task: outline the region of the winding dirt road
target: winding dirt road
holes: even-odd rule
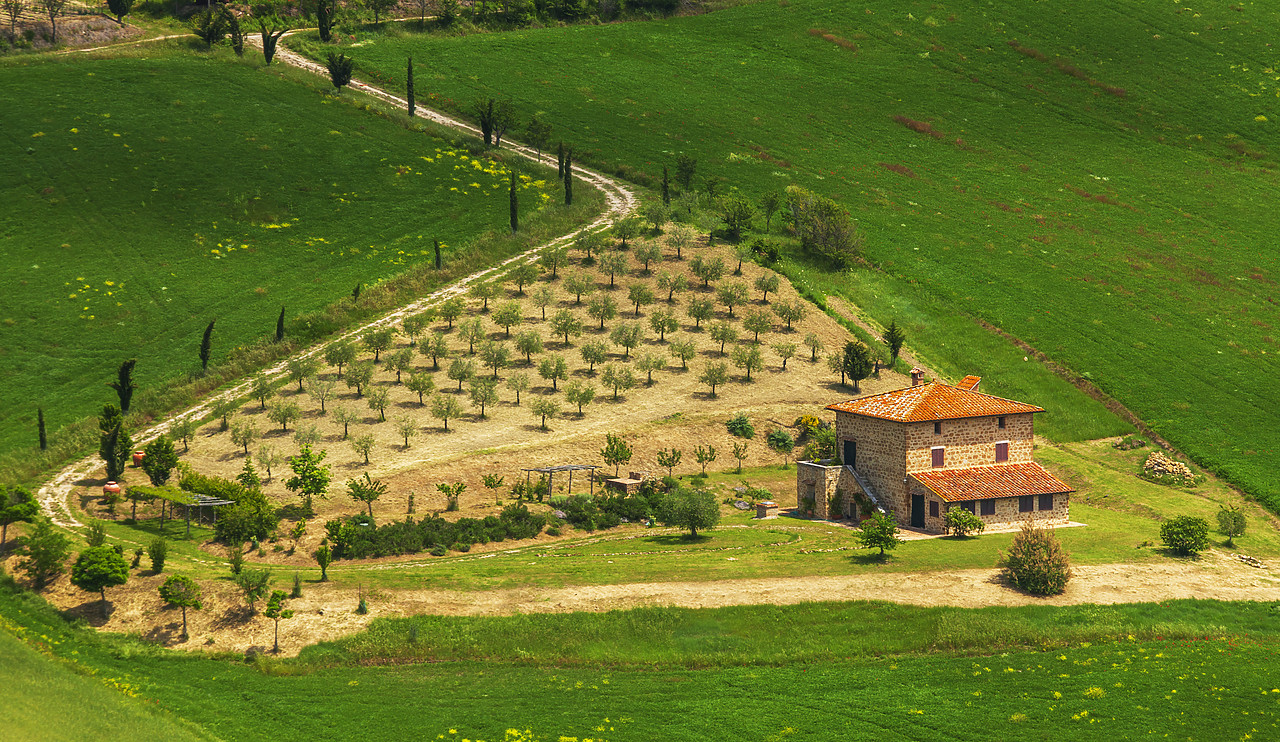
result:
[[[604,193],[607,210],[588,225],[517,255],[489,268],[472,274],[451,285],[325,342],[302,351],[294,356],[302,358],[321,356],[330,344],[356,338],[367,329],[391,326],[406,316],[460,294],[474,283],[500,272],[512,264],[531,261],[542,251],[552,246],[569,245],[581,231],[596,231],[606,228],[614,217],[631,212],[636,206],[636,195],[625,185],[604,175],[574,164],[573,171],[578,179]],[[97,456],[89,456],[65,467],[37,492],[43,513],[60,527],[75,528],[83,526],[68,505],[68,499],[76,483],[89,477],[102,464]],[[134,440],[136,445],[146,444],[168,431],[173,422],[188,418],[201,419],[209,413],[211,405],[222,399],[242,397],[250,391],[251,380],[247,380],[208,398],[202,403],[136,434]],[[470,124],[433,110],[417,107],[416,115],[438,124],[479,136],[479,130]],[[279,61],[319,75],[328,75],[325,68],[280,45],[275,58]],[[369,84],[353,79],[350,87],[407,110],[407,101]],[[551,166],[556,164],[554,157],[511,141],[505,148],[532,161]],[[286,359],[264,371],[273,378],[285,375]]]

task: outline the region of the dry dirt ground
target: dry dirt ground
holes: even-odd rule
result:
[[[608,277],[591,268],[567,267],[556,281],[538,280],[555,291],[557,302],[546,309],[549,318],[563,308],[578,314],[586,329],[567,346],[554,336],[531,299],[536,287],[527,287],[523,298],[507,283],[484,314],[479,300],[470,299],[467,317],[481,317],[490,339],[514,345],[491,319],[494,308],[507,301],[519,301],[528,319],[510,334],[531,329],[542,335],[547,349],[529,366],[513,351],[512,366],[501,370],[500,403],[488,406],[483,419],[445,373],[451,359],[441,359],[440,370],[433,373],[438,395],[454,396],[468,412],[449,422],[449,433],[430,413],[430,397],[424,407],[383,362],[376,367],[375,385],[389,390],[391,402],[384,420],[338,378],[336,368],[324,367],[318,377],[335,381],[338,398],[328,400],[324,416],[318,403],[287,380],[280,388],[282,401],[297,402],[303,416],[286,431],[270,421],[257,400],[246,400],[231,422],[249,421],[264,433],[249,449],[253,453],[268,445],[285,456],[297,453],[296,429],[316,426],[333,475],[329,498],[315,501],[317,516],[292,558],[273,553],[270,562],[304,564],[323,536],[324,521],[358,512],[363,506],[346,496],[345,482],[368,473],[390,489],[373,507],[381,518],[404,517],[412,493],[417,514],[443,509],[444,501],[435,484],[464,481],[460,515],[473,515],[498,494],[483,488],[481,477],[492,472],[506,477],[501,496],[522,475],[520,468],[576,463],[603,465],[599,452],[608,432],[625,434],[635,449],[628,469],[664,473],[656,461],[658,449],[675,447],[684,454],[675,474],[696,473],[695,446],[715,446],[718,459],[708,468],[721,470],[736,466],[724,421],[737,412],[746,413],[758,430],[748,445],[745,466],[783,461],[763,440],[769,429],[790,426],[800,414],[824,415],[822,407],[854,396],[829,369],[821,352],[816,363],[802,341],[811,332],[829,349],[840,349],[851,336],[829,316],[812,309],[789,333],[775,316],[773,331],[759,337],[766,365],[748,382],[708,335],[709,322],[728,322],[739,328],[745,346],[752,335],[740,329],[742,320],[751,311],[768,311],[776,302],[800,299],[787,283],[763,305],[758,291],[730,317],[722,305],[699,331],[683,311],[692,298],[715,298],[714,291],[701,289],[699,280],[670,306],[664,300],[642,308],[638,319],[627,305],[627,287],[639,283],[654,285],[659,270],[687,271],[691,255],[724,257],[730,272],[737,262],[726,248],[686,248],[683,261],[673,261],[674,251],[647,276],[635,261],[610,292]],[[591,375],[579,352],[587,341],[605,340],[619,323],[636,321],[648,329],[648,318],[659,309],[671,309],[682,325],[676,335],[695,341],[699,352],[685,371],[653,331],[625,360],[623,348],[611,347],[607,364],[633,367],[638,356],[648,352],[667,360],[667,369],[653,372],[654,383],[646,386],[644,373],[635,371],[641,385],[620,394],[617,401],[600,384],[601,366]],[[182,459],[201,473],[234,478],[247,458],[215,420],[201,428]],[[598,280],[597,294],[613,295],[623,316],[607,321],[605,333],[586,312],[587,297],[580,306],[562,289],[566,275],[579,271]],[[538,359],[551,353],[566,359],[570,379],[595,384],[598,395],[581,417],[565,399],[566,380],[558,381],[558,392],[538,375]],[[332,411],[341,405],[358,413],[361,421],[350,426],[350,438],[371,433],[377,441],[368,466],[343,437]],[[73,487],[71,502],[99,517],[106,516],[96,501],[102,484],[101,470]],[[713,399],[698,377],[707,364],[729,362],[730,378]],[[284,486],[289,468],[279,463],[263,490],[280,505],[299,502]],[[886,371],[861,383],[863,395],[909,385],[905,377]],[[556,399],[565,411],[549,420],[546,432],[528,409],[531,399]],[[514,373],[527,373],[533,386],[516,402],[503,383]],[[406,449],[393,421],[404,416],[414,419],[418,432]],[[768,269],[746,262],[741,277],[727,276],[720,282],[740,281],[749,287]],[[457,323],[446,334],[452,357],[469,357]],[[784,371],[772,345],[788,341],[799,346]],[[431,373],[431,359],[415,353],[413,372]],[[774,493],[783,506],[795,503],[794,489]],[[145,484],[145,474],[130,468],[125,483]],[[574,478],[574,492],[586,493],[589,481],[580,475]],[[398,334],[394,348],[381,356],[408,346],[407,337]],[[447,331],[447,322],[435,321],[428,332]],[[554,485],[562,494],[568,478],[558,476]]]
[[[1054,605],[1150,602],[1184,598],[1280,601],[1280,572],[1253,568],[1211,551],[1195,562],[1077,567],[1065,593],[1051,598],[1035,598],[1005,587],[995,569],[794,578],[771,578],[681,583],[651,583],[463,592],[410,590],[369,594],[370,613],[357,615],[358,592],[325,584],[306,584],[302,598],[289,601],[296,615],[280,625],[281,652],[294,655],[305,645],[359,632],[374,618],[424,614],[496,616],[519,613],[594,612],[642,606],[664,605],[699,608],[752,604],[786,605],[814,601],[869,599],[927,606]],[[165,645],[184,649],[240,652],[271,649],[272,621],[249,612],[230,582],[205,582],[205,609],[188,613],[190,639],[182,643],[180,611],[164,607],[156,592],[164,577],[136,571],[128,584],[108,591],[110,618],[103,622],[98,597],[75,589],[64,576],[45,594],[53,604],[105,631],[134,632]]]

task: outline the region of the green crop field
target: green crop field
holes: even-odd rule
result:
[[[370,285],[430,261],[434,238],[445,244],[447,258],[486,230],[506,230],[508,215],[506,168],[473,158],[468,152],[336,99],[316,85],[300,84],[233,57],[170,49],[111,59],[12,59],[0,64],[0,107],[5,113],[0,145],[6,164],[0,173],[0,274],[11,288],[0,300],[0,357],[7,381],[0,407],[0,453],[35,444],[35,406],[43,406],[52,429],[94,413],[116,396],[107,386],[121,360],[135,358],[141,395],[163,380],[199,372],[198,348],[205,325],[215,319],[213,362],[273,331],[283,305],[291,332],[306,333],[293,319],[349,296],[357,282]],[[543,183],[529,179],[523,201],[527,213],[545,201]]]
[[[21,698],[36,684],[53,695],[75,688],[76,719],[55,719],[37,728],[31,738],[67,738],[88,727],[96,739],[179,738],[191,727],[220,739],[304,738],[498,740],[633,740],[1132,739],[1169,734],[1189,740],[1264,739],[1277,735],[1280,698],[1272,672],[1279,655],[1269,606],[1188,601],[1144,607],[951,610],[887,607],[872,603],[701,611],[639,610],[594,617],[553,616],[426,621],[411,635],[412,620],[375,623],[368,642],[358,637],[283,662],[181,653],[69,625],[37,597],[17,593],[7,580],[0,588],[0,649],[7,670],[21,669],[22,682],[6,682],[0,698]],[[1001,635],[1019,625],[1045,644],[983,656],[944,646],[978,646],[985,630]],[[406,643],[463,657],[419,664],[407,661]],[[877,645],[880,621],[893,621],[907,640]],[[761,635],[809,650],[782,658]],[[512,652],[511,631],[529,632],[531,652]],[[31,720],[25,705],[5,703],[19,727]],[[559,650],[545,657],[549,637]]]
[[[1010,342],[993,342],[976,319],[996,325],[1092,380],[1192,456],[1280,509],[1279,435],[1269,419],[1280,404],[1276,339],[1277,215],[1265,205],[1277,185],[1280,74],[1270,32],[1280,11],[1264,4],[1194,8],[1153,0],[1093,0],[1059,5],[983,6],[962,3],[802,0],[748,4],[700,16],[660,21],[469,35],[374,37],[352,50],[361,73],[400,85],[406,55],[421,61],[417,94],[464,105],[483,94],[510,98],[524,116],[542,110],[584,160],[622,166],[653,183],[681,151],[698,158],[698,176],[717,176],[753,195],[794,183],[831,196],[850,209],[866,235],[865,256],[875,268],[839,276],[817,273],[797,259],[783,264],[808,289],[845,296],[881,324],[897,319],[926,359],[950,374],[979,373],[990,391],[1027,397],[1055,411],[1074,405],[1069,387],[1045,382]],[[1049,430],[1062,441],[1116,433],[1121,423],[1096,406]]]

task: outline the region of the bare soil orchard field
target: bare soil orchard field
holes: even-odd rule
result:
[[[523,476],[521,468],[575,463],[599,465],[606,432],[625,434],[635,449],[628,469],[666,474],[655,460],[659,449],[675,447],[683,452],[675,475],[696,473],[695,446],[713,445],[718,455],[710,470],[736,467],[725,422],[732,414],[745,413],[756,427],[756,437],[748,443],[746,466],[783,463],[781,456],[768,448],[764,436],[773,428],[790,426],[801,413],[823,416],[823,406],[853,396],[827,368],[825,353],[842,347],[851,336],[833,319],[807,305],[784,280],[765,305],[753,285],[768,269],[744,262],[741,276],[730,276],[738,261],[726,247],[685,248],[682,261],[668,248],[649,274],[633,259],[634,245],[622,252],[629,264],[612,282],[594,266],[582,266],[576,255],[553,281],[546,272],[521,295],[511,282],[502,282],[486,313],[481,300],[472,298],[453,328],[437,317],[418,340],[410,369],[400,371],[404,382],[413,374],[432,374],[436,390],[420,399],[388,367],[387,357],[409,346],[409,338],[398,333],[391,348],[380,352],[372,383],[359,394],[339,379],[336,367],[322,367],[317,378],[336,382],[322,415],[319,403],[288,380],[277,383],[279,396],[264,406],[250,398],[230,417],[230,429],[247,422],[262,434],[249,448],[251,456],[267,445],[288,457],[300,450],[294,434],[315,427],[333,474],[328,498],[315,501],[316,517],[288,563],[312,565],[309,555],[320,543],[325,520],[358,513],[364,506],[346,495],[345,481],[369,474],[390,487],[372,510],[380,520],[404,517],[412,493],[417,515],[445,509],[435,484],[461,481],[467,485],[456,516],[493,514],[494,495],[509,500],[508,487]],[[460,325],[477,317],[483,323],[485,338],[509,347],[510,365],[499,370],[498,403],[486,405],[484,418],[470,402],[469,383],[460,385],[445,373],[456,358],[474,361],[478,379],[491,379],[494,371],[483,368],[480,340],[472,356]],[[233,479],[244,467],[246,453],[214,419],[205,422],[182,459],[197,471]],[[723,357],[708,328],[720,321],[739,330],[738,346],[751,347],[753,334],[741,325],[753,311],[769,315],[773,326],[758,339],[765,366],[747,377],[730,359],[735,343],[727,343]],[[692,258],[725,260],[726,276],[704,289],[697,278],[669,304],[657,284],[661,272],[687,273]],[[284,487],[289,467],[280,462],[264,480],[264,492],[282,506],[300,501]],[[95,516],[106,517],[98,503],[101,481],[82,480],[70,498]],[[751,299],[730,314],[716,299],[715,286],[733,282],[746,286]],[[583,333],[566,343],[550,329],[553,316],[565,310],[583,322]],[[614,395],[600,383],[606,368],[630,369],[639,385]],[[610,343],[610,332],[624,323],[642,327],[646,337],[631,352]],[[875,393],[907,385],[910,380],[888,370],[861,383],[861,393]],[[601,296],[613,297],[621,316],[605,321],[605,330],[586,312],[591,300]],[[708,364],[726,363],[730,377],[713,398],[698,377]],[[445,427],[432,413],[433,396],[455,398],[465,412]],[[546,348],[528,364],[513,345],[517,334],[536,331]],[[579,413],[565,397],[566,385],[576,382],[593,385],[597,396]],[[809,309],[790,331],[770,309],[779,302],[797,302]],[[268,419],[272,404],[293,402],[301,408],[301,417],[286,429]],[[432,372],[432,359],[419,352],[436,331],[444,334],[450,352]],[[556,355],[565,361],[568,377],[553,384],[538,374],[541,359]],[[525,319],[506,333],[492,318],[506,302],[517,302]],[[592,278],[596,288],[577,305],[563,285],[574,274]],[[680,327],[661,342],[648,321],[658,311],[670,311]],[[581,353],[582,346],[597,340],[610,346],[606,361],[591,372]],[[691,301],[706,299],[716,303],[715,315],[697,325],[684,312]],[[555,400],[561,409],[543,428],[529,406],[536,399]],[[657,300],[636,312],[627,294],[633,285],[650,286]],[[673,340],[693,342],[697,352],[686,368],[668,352]],[[514,374],[527,374],[531,385],[517,403],[504,382]],[[665,360],[666,368],[652,372],[653,384],[635,365],[646,353]],[[371,434],[376,441],[367,465],[350,441]],[[367,401],[378,388],[389,392],[384,422]],[[334,410],[342,406],[357,414],[345,441]],[[555,294],[544,319],[533,298],[543,286]],[[773,344],[794,342],[796,349],[785,370]],[[498,493],[483,488],[481,476],[492,473],[506,477]],[[815,362],[803,338],[814,333],[825,347]],[[406,447],[396,421],[411,419],[416,431]],[[784,506],[796,504],[793,488],[774,493]],[[587,477],[574,477],[574,493],[588,492]],[[146,484],[141,471],[129,470],[129,483]],[[567,477],[554,480],[557,493],[564,493]],[[361,349],[360,361],[372,360],[373,352]],[[140,517],[152,517],[151,508],[139,508]]]

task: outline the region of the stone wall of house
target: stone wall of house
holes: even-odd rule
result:
[[[929,533],[940,533],[944,532],[943,519],[947,509],[947,504],[918,482],[912,480],[909,484],[909,494],[924,496],[925,521],[924,530]],[[901,525],[909,525],[911,521],[909,503],[908,508],[898,520]],[[935,505],[930,503],[936,503],[937,511],[937,516],[932,515]]]
[[[811,497],[813,501],[813,515],[824,518],[832,517],[828,512],[828,505],[840,485],[842,467],[836,462],[813,462],[803,461],[797,463],[797,507],[803,512],[807,506],[806,501]]]
[[[983,417],[941,421],[941,433],[934,433],[934,422],[901,424],[905,429],[906,471],[911,472],[932,469],[932,448],[939,446],[944,447],[944,468],[961,468],[995,464],[995,443],[1001,441],[1009,441],[1009,463],[1029,462],[1033,460],[1033,413],[1005,416],[1007,426],[1000,430],[997,417]]]
[[[905,459],[906,444],[904,424],[836,411],[837,455],[844,456],[844,440],[854,440],[857,446],[857,460],[855,467],[860,475],[866,480],[885,509],[909,514],[910,501],[907,493]]]
[[[1039,510],[1039,497],[1035,496],[1036,510],[1029,512],[1019,512],[1019,498],[1015,497],[994,499],[995,513],[991,515],[981,515],[980,503],[975,503],[975,510],[988,529],[1005,528],[1020,528],[1024,522],[1030,520],[1041,525],[1064,525],[1069,522],[1069,494],[1054,494],[1054,506],[1052,510]],[[943,503],[942,513],[949,507],[960,507],[960,503]],[[943,530],[939,524],[938,531]]]

